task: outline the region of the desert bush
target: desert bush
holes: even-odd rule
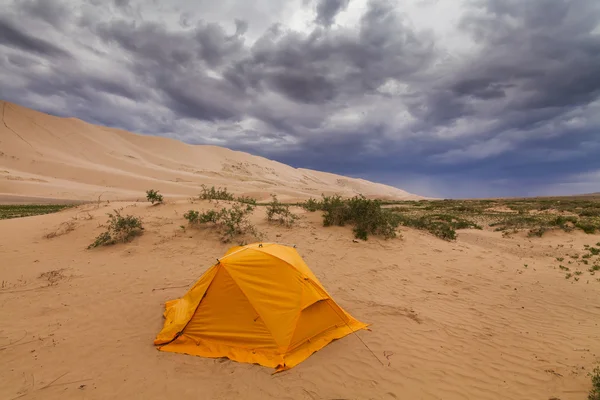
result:
[[[391,212],[381,208],[381,202],[377,200],[373,200],[367,199],[363,196],[356,196],[348,200],[344,200],[338,195],[334,196],[323,196],[322,204],[323,214],[323,222],[324,226],[344,226],[348,224],[354,225],[353,230],[355,237],[363,240],[367,240],[369,234],[391,238],[396,237],[396,229],[399,223],[398,218]]]
[[[341,196],[337,195],[333,196],[323,196],[321,204],[323,212],[323,222],[324,226],[344,226],[349,220],[347,213],[348,211],[345,203]]]
[[[158,204],[162,204],[163,202],[163,197],[159,192],[152,189],[146,191],[147,197],[146,195],[147,200],[151,202],[153,204],[157,203]]]
[[[347,215],[350,221],[354,222],[355,225],[353,229],[356,238],[366,240],[369,234],[377,235],[386,238],[392,238],[396,236],[396,229],[399,224],[398,219],[390,212],[381,208],[381,202],[377,200],[371,200],[367,199],[362,196],[357,196],[347,201],[348,208]]]
[[[399,214],[398,216],[400,225],[411,227],[416,229],[425,230],[438,237],[445,240],[456,240],[456,230],[446,221],[437,219],[433,219],[429,216],[415,216]]]
[[[435,214],[415,215],[403,213],[397,214],[399,220],[399,224],[405,226],[427,231],[440,238],[446,240],[456,240],[456,230],[463,229],[482,229],[481,226],[474,222],[464,218],[449,214]],[[396,212],[401,210],[395,209]]]
[[[266,212],[267,218],[269,222],[276,222],[287,227],[291,227],[295,222],[298,218],[298,216],[294,214],[289,210],[289,206],[282,203],[278,201],[277,196],[273,194],[271,202],[267,204],[266,208]]]
[[[300,204],[301,207],[308,211],[313,212],[317,211],[322,209],[322,203],[312,198],[311,198]]]
[[[213,186],[210,188],[204,185],[201,185],[202,191],[199,197],[199,199],[212,201],[213,200],[222,200],[231,201],[235,200],[235,196],[232,193],[228,192],[227,188],[216,188]]]
[[[109,218],[107,222],[107,230],[99,235],[92,244],[88,245],[88,249],[94,248],[103,245],[110,245],[118,243],[125,243],[130,241],[135,237],[141,235],[144,229],[142,225],[142,220],[138,217],[130,215],[122,216],[119,210],[114,210],[114,214],[110,213],[108,214]]]
[[[600,229],[600,225],[597,225],[592,222],[584,221],[579,221],[574,225],[578,228],[582,230],[587,234],[594,234],[598,228],[599,229]]]
[[[258,238],[261,236],[254,226],[250,223],[249,218],[255,207],[249,204],[245,205],[234,203],[231,208],[223,208],[219,211],[211,210],[202,213],[192,210],[188,211],[184,216],[192,226],[197,226],[204,224],[211,223],[222,235],[221,240],[226,243],[229,242],[235,237],[246,234],[250,234]]]
[[[190,210],[184,214],[184,218],[187,220],[190,225],[194,225],[198,224],[199,216],[199,212],[194,210]]]
[[[257,205],[257,200],[254,198],[247,196],[239,196],[241,197],[237,197],[236,200],[237,202],[245,204],[249,204],[255,206]]]
[[[600,248],[590,247],[588,247],[587,250],[588,251],[590,252],[590,255],[600,255]]]
[[[592,382],[592,387],[590,391],[588,396],[588,400],[600,400],[600,367],[596,367],[589,375],[591,376]]]
[[[579,216],[584,217],[600,217],[600,209],[596,208],[594,209],[585,209],[579,212]]]

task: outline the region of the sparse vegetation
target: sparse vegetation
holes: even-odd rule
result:
[[[229,242],[234,238],[241,235],[248,234],[258,238],[261,236],[254,226],[250,223],[249,218],[255,207],[249,204],[243,205],[239,203],[235,203],[229,208],[223,208],[219,211],[211,210],[201,213],[194,210],[189,210],[184,216],[188,221],[191,226],[198,226],[210,223],[222,234],[221,240],[224,242]]]
[[[146,191],[147,197],[146,195],[147,200],[151,202],[153,204],[162,204],[163,202],[163,196],[157,191],[153,189],[151,189]]]
[[[429,226],[445,238],[452,237],[451,230],[447,227],[442,227],[438,224],[427,223],[427,219],[435,219],[433,215],[438,214],[447,215],[468,221],[480,226],[486,225],[504,233],[502,237],[507,237],[520,231],[526,231],[529,237],[541,237],[547,232],[553,230],[562,230],[568,232],[576,229],[580,229],[587,233],[600,232],[600,201],[596,198],[577,198],[537,198],[506,200],[470,200],[398,201],[386,203],[396,212],[406,215],[407,223],[416,228],[429,230]]]
[[[425,230],[442,239],[447,240],[456,240],[456,230],[461,229],[483,229],[478,224],[460,217],[447,214],[429,214],[417,216],[406,213],[400,213],[400,224],[422,230]]]
[[[315,212],[322,209],[322,202],[320,202],[312,198],[311,198],[300,204],[301,207],[310,212]]]
[[[592,388],[591,388],[588,396],[588,400],[600,400],[600,367],[595,367],[593,371],[589,374],[591,378],[592,382]]]
[[[47,214],[54,213],[73,206],[74,205],[60,204],[53,204],[51,205],[0,205],[0,220],[5,219],[19,218],[24,217]]]
[[[277,196],[273,194],[271,202],[267,204],[266,209],[267,218],[269,222],[276,222],[282,225],[289,227],[293,226],[293,225],[298,218],[298,216],[292,213],[289,209],[289,205],[286,205],[278,201]]]
[[[112,245],[118,243],[125,243],[130,241],[135,237],[141,235],[144,229],[142,225],[142,220],[138,217],[130,215],[122,216],[119,210],[114,210],[114,213],[108,213],[109,218],[107,222],[107,230],[99,235],[92,244],[88,245],[88,249],[94,248],[103,245]]]
[[[254,198],[247,196],[239,196],[241,197],[237,197],[236,201],[245,204],[249,204],[255,206],[257,205],[257,200]]]
[[[201,185],[202,191],[199,197],[202,200],[210,200],[208,201],[216,200],[220,200],[231,201],[235,200],[235,196],[232,193],[228,192],[227,188],[216,188],[213,186],[210,188],[204,185]]]
[[[213,186],[209,188],[205,185],[201,185],[202,191],[198,198],[201,200],[209,200],[209,202],[222,200],[223,201],[236,201],[240,203],[252,205],[253,206],[257,206],[257,199],[247,196],[241,196],[236,198],[233,193],[229,192],[227,188],[217,188]]]

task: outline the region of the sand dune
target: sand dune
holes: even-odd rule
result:
[[[162,326],[164,301],[180,297],[226,248],[210,230],[180,229],[186,209],[211,207],[209,203],[169,200],[167,205],[153,207],[146,203],[87,204],[52,215],[0,221],[0,321],[0,399],[38,399],[174,398],[183,399],[479,399],[550,399],[573,400],[585,398],[590,383],[587,373],[600,358],[600,282],[566,280],[557,268],[555,257],[580,251],[584,244],[595,245],[600,236],[580,233],[556,234],[534,241],[521,236],[503,239],[498,231],[461,231],[457,242],[446,242],[422,232],[403,229],[403,237],[387,241],[374,238],[355,244],[350,228],[322,228],[319,214],[293,210],[302,216],[296,228],[288,229],[267,225],[263,210],[257,209],[252,219],[269,240],[297,245],[300,253],[336,301],[358,319],[372,324],[371,330],[348,336],[327,346],[291,370],[275,375],[266,367],[156,351],[153,339]],[[114,206],[144,219],[146,233],[129,244],[91,250],[84,249],[102,229],[100,225]]]
[[[298,169],[260,157],[215,146],[195,146],[171,139],[135,134],[121,130],[97,126],[72,118],[58,118],[6,102],[0,102],[2,121],[0,125],[0,195],[13,195],[78,200],[95,200],[101,195],[103,199],[135,199],[143,196],[146,189],[154,188],[169,196],[189,197],[199,193],[201,184],[227,186],[231,191],[266,199],[272,193],[278,193],[282,199],[301,199],[333,193],[349,196],[361,193],[370,197],[406,199],[419,197],[393,187],[317,171]]]

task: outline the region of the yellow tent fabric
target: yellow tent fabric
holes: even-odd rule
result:
[[[216,264],[209,268],[183,297],[166,303],[164,326],[153,342],[160,350],[214,358],[225,357],[240,362],[254,363],[275,368],[279,371],[295,366],[332,341],[369,326],[357,320],[337,305],[294,248],[272,243],[256,243],[232,248]]]

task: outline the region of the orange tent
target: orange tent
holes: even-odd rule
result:
[[[294,248],[276,244],[256,244],[231,248],[215,265],[206,271],[183,298],[166,302],[164,327],[153,342],[160,350],[209,357],[226,357],[235,361],[253,363],[275,368],[279,371],[295,366],[332,341],[343,337],[359,329],[365,329],[367,325],[355,319],[336,304]]]

